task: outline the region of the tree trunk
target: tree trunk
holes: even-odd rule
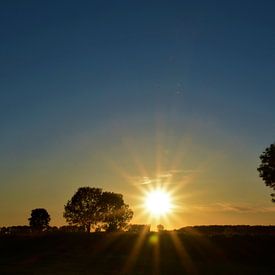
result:
[[[91,229],[91,224],[89,222],[86,226],[86,232],[89,233],[90,233]]]

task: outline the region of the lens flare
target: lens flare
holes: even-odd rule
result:
[[[145,206],[146,210],[154,216],[161,216],[167,214],[171,209],[171,201],[169,193],[168,193],[163,190],[159,189],[158,190],[154,190],[148,193],[145,200]]]

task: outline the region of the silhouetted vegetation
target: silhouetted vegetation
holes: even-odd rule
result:
[[[260,226],[240,225],[210,225],[206,226],[189,226],[178,229],[177,232],[188,234],[192,234],[192,235],[196,234],[208,236],[218,236],[216,235],[225,236],[236,235],[240,236],[263,235],[274,235],[275,237],[275,226]]]
[[[266,185],[270,187],[274,190],[275,190],[275,142],[265,149],[265,150],[260,156],[261,163],[257,170],[259,171],[259,174],[261,178],[262,178]],[[275,193],[272,193],[271,196],[273,197],[271,201],[275,202],[274,196],[275,198]]]
[[[150,232],[150,225],[144,224],[128,224],[133,215],[133,211],[125,203],[121,194],[110,192],[103,192],[101,188],[80,187],[65,206],[64,216],[70,224],[59,227],[49,226],[50,216],[44,208],[33,209],[29,221],[30,226],[13,226],[0,228],[0,274],[158,274],[275,274],[275,226],[224,225],[198,226],[189,226],[171,231],[164,230],[164,226],[160,223],[157,227],[158,232]],[[86,234],[92,228],[96,231],[91,234]]]
[[[150,231],[150,225],[144,224],[132,224],[128,226],[128,232],[135,233],[143,233],[141,232],[149,233]]]
[[[78,233],[85,232],[85,228],[82,226],[68,225],[64,225],[66,226],[62,226],[56,229],[58,230],[54,231],[56,232],[71,233]]]
[[[9,227],[4,227],[0,228],[0,234],[3,235],[24,235],[29,234],[33,231],[31,231],[31,227],[27,226],[11,226]]]
[[[124,203],[123,196],[120,194],[115,193],[111,192],[103,192],[102,195],[100,203],[101,204],[102,222],[101,220],[102,226],[100,226],[108,232],[110,232],[121,231],[125,229],[128,223],[132,218],[133,216],[133,212],[129,207],[129,206]]]
[[[111,192],[103,192],[101,188],[81,187],[77,191],[73,196],[71,200],[69,200],[65,206],[64,216],[67,221],[70,225],[76,225],[83,226],[87,232],[91,232],[91,228],[95,228],[96,231],[100,231],[101,229],[105,229],[107,231],[118,231],[124,229],[133,216],[133,211],[124,202],[122,195]]]
[[[162,224],[158,224],[160,225],[157,225],[157,229],[159,233],[160,232],[164,231],[164,226]]]
[[[50,217],[50,216],[46,210],[42,208],[38,208],[33,210],[32,209],[31,216],[29,219],[29,223],[32,230],[37,232],[41,232],[45,230],[49,227]]]

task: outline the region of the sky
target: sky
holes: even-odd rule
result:
[[[100,187],[107,191],[122,193],[125,201],[135,212],[133,223],[163,224],[167,228],[177,228],[188,225],[211,224],[275,224],[275,207],[269,195],[272,190],[266,187],[258,175],[259,154],[275,140],[275,79],[274,75],[275,53],[275,32],[274,1],[160,1],[69,1],[13,1],[0,2],[0,226],[27,224],[32,208],[46,208],[51,216],[51,225],[62,225],[66,223],[62,216],[65,204],[81,186]],[[172,213],[157,220],[148,216],[142,207],[145,192],[159,184],[170,193],[175,207]]]

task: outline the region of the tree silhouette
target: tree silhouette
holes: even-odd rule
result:
[[[89,232],[91,231],[91,227],[97,224],[102,218],[102,213],[100,203],[101,198],[102,194],[102,189],[98,188],[82,187],[77,190],[77,192],[73,196],[71,200],[69,200],[65,206],[65,210],[63,215],[69,224],[73,225],[77,225],[84,226],[86,231]]]
[[[158,224],[160,225],[157,225],[158,232],[160,232],[164,231],[164,226],[162,224]]]
[[[132,219],[133,215],[133,211],[129,208],[129,206],[124,203],[123,196],[120,194],[115,193],[111,192],[104,192],[102,195],[101,201],[101,205],[104,213],[104,217],[102,222],[104,223],[103,227],[106,231],[110,232],[123,230],[131,219]]]
[[[266,185],[274,189],[275,191],[275,142],[265,149],[265,150],[260,156],[261,163],[259,167],[257,169],[259,173],[259,176],[262,178]],[[272,193],[271,196],[273,197],[271,201],[275,202],[274,196],[275,198],[275,193]]]
[[[127,224],[133,216],[133,211],[128,208],[130,207],[123,202],[123,195],[110,192],[102,192],[102,189],[98,188],[84,187],[80,187],[74,195],[71,200],[69,200],[65,206],[64,216],[68,223],[72,225],[77,225],[84,226],[86,231],[89,232],[91,231],[91,227],[99,226],[107,231],[115,231],[122,230]]]
[[[48,228],[49,227],[50,217],[50,216],[47,211],[43,208],[38,208],[33,210],[32,209],[31,216],[28,220],[29,220],[29,224],[33,231],[41,232]]]

